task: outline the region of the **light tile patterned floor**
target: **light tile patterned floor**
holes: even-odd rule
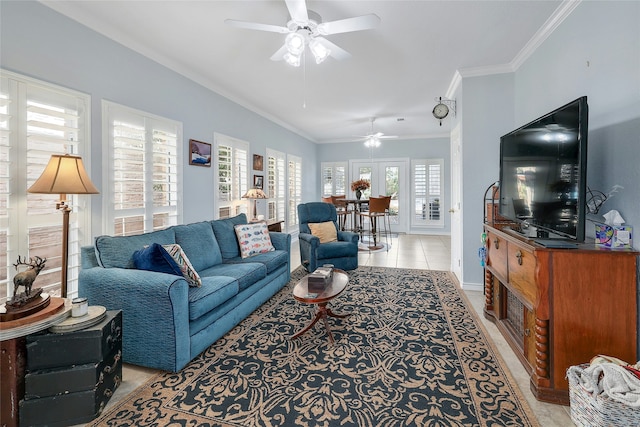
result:
[[[394,235],[391,240],[389,249],[375,252],[363,251],[359,252],[359,265],[371,266],[426,269],[450,271],[450,236],[404,235]],[[495,346],[508,367],[542,427],[567,427],[574,426],[569,417],[569,407],[544,403],[536,400],[529,388],[529,377],[522,365],[493,323],[485,319],[482,313],[484,301],[484,297],[481,292],[473,291],[466,291],[467,296],[483,323],[490,336],[494,340]],[[124,364],[123,382],[110,401],[109,406],[121,399],[147,380],[156,371],[148,369]],[[293,270],[300,265],[299,246],[296,240],[292,245],[291,261]]]

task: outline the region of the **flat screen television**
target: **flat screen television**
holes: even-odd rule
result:
[[[525,230],[533,226],[536,233],[533,237],[583,242],[585,237],[588,112],[587,96],[583,96],[501,137],[500,150],[500,193],[499,214],[522,225]]]

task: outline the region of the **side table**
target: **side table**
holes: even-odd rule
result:
[[[0,323],[0,376],[2,380],[0,384],[0,425],[10,427],[17,427],[19,423],[19,409],[18,402],[24,398],[25,371],[26,365],[26,336],[30,334],[44,330],[70,316],[71,306],[69,301],[63,298],[51,297],[51,302],[46,308],[29,316],[19,319]]]

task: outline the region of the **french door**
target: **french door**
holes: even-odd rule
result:
[[[405,233],[408,231],[409,215],[408,203],[410,195],[408,160],[382,159],[375,159],[366,161],[358,160],[352,161],[350,166],[351,176],[351,182],[360,179],[365,179],[371,182],[371,188],[363,192],[363,198],[375,197],[383,195],[392,197],[390,205],[390,215],[391,231]],[[354,192],[351,192],[351,197],[355,197]]]

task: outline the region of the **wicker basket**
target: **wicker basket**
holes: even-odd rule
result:
[[[621,427],[640,426],[640,408],[631,407],[618,402],[601,395],[595,397],[584,388],[580,382],[580,376],[582,372],[590,364],[583,364],[578,366],[569,368],[567,372],[567,376],[569,384],[570,414],[571,420],[579,427]]]

